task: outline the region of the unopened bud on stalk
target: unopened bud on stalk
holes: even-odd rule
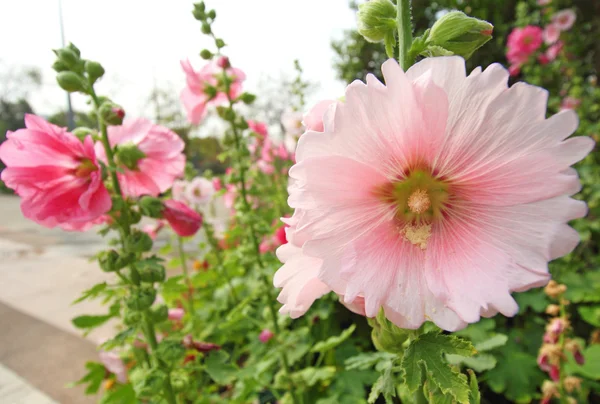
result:
[[[86,73],[87,73],[90,80],[93,83],[103,76],[105,72],[105,71],[101,64],[97,62],[91,61],[86,61],[84,67]]]
[[[79,140],[83,142],[86,137],[90,136],[94,137],[97,133],[96,131],[90,128],[84,127],[77,127],[79,128],[75,128],[72,132]]]
[[[138,205],[141,212],[145,216],[153,218],[161,218],[162,216],[163,204],[161,200],[157,198],[148,196],[144,196],[139,200]]]
[[[99,109],[99,113],[101,117],[107,124],[112,125],[121,125],[125,116],[125,112],[121,106],[110,101],[106,101],[101,104]]]
[[[79,75],[73,72],[69,71],[60,71],[57,76],[57,81],[60,87],[64,90],[68,92],[87,92],[87,85],[84,79]]]
[[[386,41],[391,37],[393,39],[397,29],[397,25],[396,18],[397,14],[396,7],[390,0],[372,0],[359,5],[359,10],[357,14],[358,20],[358,31],[367,41],[376,43]]]
[[[133,290],[131,295],[127,298],[126,303],[127,307],[132,310],[138,311],[142,311],[149,308],[155,300],[156,296],[156,290],[152,287],[141,287]]]
[[[427,40],[429,45],[438,46],[453,53],[467,59],[478,49],[492,38],[493,25],[488,22],[471,17],[459,11],[451,11],[440,18],[432,27]]]

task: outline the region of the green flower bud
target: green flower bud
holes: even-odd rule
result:
[[[104,122],[110,125],[121,125],[125,116],[125,112],[122,107],[110,101],[106,101],[101,104],[99,109],[99,113]]]
[[[87,61],[86,60],[84,69],[88,76],[91,82],[93,83],[96,81],[104,75],[105,71],[101,64],[97,62],[91,61]]]
[[[140,222],[142,217],[142,216],[139,211],[131,210],[129,214],[129,220],[130,224],[136,224]]]
[[[68,92],[87,92],[88,86],[84,79],[79,75],[73,72],[69,71],[60,71],[57,76],[57,81],[60,87],[64,90]]]
[[[165,267],[157,263],[152,265],[144,265],[142,266],[138,265],[140,277],[141,281],[149,283],[159,282],[163,282],[166,278],[166,272]]]
[[[210,24],[206,23],[203,23],[201,28],[201,32],[204,34],[210,34],[211,32],[211,28]]]
[[[213,8],[212,10],[210,10],[207,14],[208,17],[212,20],[214,20],[216,17],[216,12]]]
[[[428,40],[429,44],[441,47],[455,54],[467,59],[479,48],[492,38],[493,25],[488,22],[471,17],[459,11],[453,11],[444,15],[435,23],[431,29]]]
[[[176,369],[171,372],[171,384],[175,392],[181,392],[185,390],[189,384],[190,380],[189,381],[189,376],[185,370],[181,369]]]
[[[69,43],[67,47],[69,49],[75,53],[78,59],[79,57],[80,59],[81,54],[80,50],[72,43]]]
[[[162,218],[163,204],[161,200],[157,198],[148,196],[144,196],[139,200],[138,205],[141,213],[145,216],[153,218]]]
[[[203,49],[200,54],[201,57],[206,60],[211,59],[213,55],[208,49]]]
[[[56,55],[59,61],[61,62],[70,69],[74,67],[77,63],[79,59],[78,55],[72,50],[68,48],[61,48],[53,51]]]
[[[141,253],[146,252],[152,250],[153,242],[150,236],[146,233],[138,230],[135,230],[126,238],[125,243],[127,251],[133,253]]]
[[[140,323],[141,323],[142,319],[142,315],[139,311],[126,310],[124,314],[123,320],[124,324],[131,327],[131,326],[135,326]]]
[[[161,360],[169,364],[173,364],[177,362],[182,360],[185,355],[186,350],[181,341],[175,340],[164,340],[159,343],[157,348],[155,352],[157,357]]]
[[[359,5],[359,10],[357,14],[358,22],[358,31],[368,42],[383,42],[391,37],[393,39],[397,29],[397,23],[396,19],[397,13],[396,6],[389,0],[372,0]]]
[[[117,146],[116,151],[116,157],[119,163],[131,170],[138,170],[138,163],[141,159],[146,157],[146,154],[139,149],[138,146],[132,143],[125,143]]]
[[[249,93],[245,93],[247,92],[240,94],[239,98],[241,101],[248,105],[253,103],[255,101],[256,97],[256,95]]]
[[[217,47],[220,49],[224,47],[225,47],[225,43],[222,39],[218,38],[215,41]]]
[[[98,257],[99,264],[102,270],[106,272],[114,272],[119,270],[125,267],[131,262],[133,257],[129,255],[121,256],[116,250],[110,250],[101,252]]]
[[[154,303],[156,296],[156,290],[151,287],[141,287],[133,290],[131,295],[127,298],[126,302],[126,306],[130,309],[136,311],[142,311],[148,309]]]
[[[166,372],[159,368],[153,368],[146,374],[139,388],[139,396],[144,397],[149,397],[159,395],[161,395],[166,381],[168,376]]]
[[[57,72],[68,71],[69,69],[62,61],[58,60],[56,60],[53,64],[51,68]]]
[[[79,128],[75,128],[72,132],[79,140],[83,142],[86,137],[90,136],[94,137],[97,133],[97,131],[93,129],[85,127],[77,127]]]
[[[214,86],[206,84],[203,90],[206,95],[207,95],[209,100],[212,100],[217,94],[217,90]]]
[[[395,353],[402,353],[404,350],[403,344],[409,338],[409,331],[399,328],[388,320],[385,316],[383,308],[376,317],[368,319],[369,324],[371,325],[373,329],[371,334],[372,340],[377,350]]]
[[[151,314],[154,322],[155,323],[160,323],[166,321],[168,318],[168,308],[166,305],[162,305],[152,310]]]

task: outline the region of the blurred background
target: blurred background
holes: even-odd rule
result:
[[[191,15],[191,0],[154,1],[140,0],[4,0],[0,2],[0,38],[0,143],[8,130],[22,128],[24,113],[36,113],[61,126],[69,125],[67,96],[54,81],[52,50],[72,41],[87,58],[100,61],[108,72],[99,84],[99,91],[121,104],[129,117],[144,116],[171,127],[187,140],[187,154],[199,170],[209,167],[219,173],[226,167],[217,162],[219,130],[209,120],[194,129],[188,125],[178,97],[186,79],[178,62],[188,57],[196,67],[202,66],[199,51],[210,44]],[[0,363],[8,367],[0,375],[0,402],[5,402],[6,385],[17,386],[20,378],[7,379],[11,369],[24,377],[27,381],[59,402],[84,402],[80,392],[65,393],[64,383],[76,379],[86,358],[95,355],[93,344],[85,345],[68,322],[74,309],[67,307],[84,284],[97,282],[87,260],[99,240],[93,235],[73,235],[28,224],[20,215],[17,199],[7,196],[0,198],[0,305],[0,343]],[[259,96],[247,117],[267,122],[271,129],[279,127],[281,113],[291,108],[290,89],[297,74],[293,61],[298,60],[306,84],[306,106],[322,99],[339,97],[348,83],[371,72],[379,76],[379,67],[386,58],[383,45],[368,43],[356,32],[356,2],[344,0],[215,0],[206,2],[218,12],[215,30],[222,33],[228,45],[225,50],[233,65],[247,72],[244,88]],[[565,108],[576,109],[581,121],[577,134],[600,140],[600,95],[597,84],[600,56],[600,0],[413,0],[415,34],[419,35],[448,10],[457,9],[495,25],[493,39],[468,60],[468,69],[497,62],[509,67],[505,54],[508,34],[515,28],[530,25],[544,27],[557,10],[572,9],[577,17],[574,27],[560,35],[564,45],[558,57],[550,62],[532,58],[510,80],[523,80],[549,89],[549,113]],[[600,234],[600,162],[597,150],[577,167],[584,186],[581,197],[589,202],[590,215],[574,224],[582,236],[582,243],[573,254],[552,264],[553,276],[568,285],[576,335],[588,341],[600,324],[600,261],[598,253]],[[511,336],[510,343],[497,354],[499,366],[488,372],[483,390],[493,402],[530,402],[545,375],[534,365],[543,332],[545,299],[539,292],[520,294],[521,315],[490,326]],[[48,335],[56,333],[55,343],[81,348],[77,355],[48,364],[54,346],[36,344],[35,327]],[[83,97],[75,94],[70,102],[76,126],[94,126]],[[64,284],[63,289],[51,291],[54,284]],[[39,277],[42,267],[47,275]]]

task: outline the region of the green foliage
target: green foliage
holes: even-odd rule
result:
[[[74,383],[74,385],[86,384],[85,393],[87,395],[91,395],[97,393],[105,377],[106,372],[105,368],[102,364],[95,362],[87,362],[85,365],[87,372],[81,379]]]

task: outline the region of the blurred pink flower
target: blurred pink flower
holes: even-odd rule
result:
[[[556,24],[552,23],[550,24],[549,24],[544,28],[543,35],[544,42],[548,45],[550,45],[554,43],[559,39],[561,31]]]
[[[149,235],[153,241],[154,240],[155,240],[157,236],[159,231],[165,226],[165,222],[162,220],[157,220],[155,223],[151,224],[147,224],[142,227],[142,231]]]
[[[573,110],[577,108],[580,104],[581,100],[578,99],[573,97],[567,96],[569,97],[566,97],[562,100],[560,109],[561,111],[566,110]]]
[[[213,177],[212,181],[215,191],[220,191],[223,187],[221,179],[218,177]]]
[[[250,130],[257,134],[262,138],[266,138],[268,135],[268,131],[267,127],[265,123],[252,120],[248,120],[248,125]]]
[[[287,111],[282,114],[281,120],[285,133],[286,134],[292,137],[297,137],[301,135],[304,130],[302,122],[303,117],[301,111]]]
[[[200,228],[202,224],[202,216],[197,212],[188,207],[187,205],[181,202],[173,200],[168,200],[164,202],[164,208],[162,213],[164,218],[169,224],[176,234],[183,237],[193,236]]]
[[[6,166],[1,175],[2,180],[21,197],[21,209],[24,216],[46,227],[59,226],[67,230],[84,231],[98,221],[111,207],[111,198],[102,181],[102,174],[95,153],[91,136],[87,136],[83,143],[73,134],[34,115],[25,114],[25,128],[6,133],[7,140],[0,145],[0,158]]]
[[[262,343],[266,343],[273,338],[274,335],[273,332],[268,329],[263,329],[259,335],[259,339]]]
[[[546,58],[547,57],[548,61],[554,61],[562,49],[564,45],[562,41],[558,41],[547,49],[545,53]]]
[[[508,37],[508,41],[507,45],[510,51],[516,52],[529,55],[537,50],[542,45],[542,36],[543,30],[539,27],[530,25],[523,28],[514,28]]]
[[[509,75],[514,77],[519,75],[521,66],[517,64],[513,65],[510,65],[508,69],[509,73]]]
[[[265,174],[270,175],[274,173],[275,172],[275,168],[272,163],[261,159],[257,162],[257,168],[258,166],[259,170]]]
[[[216,192],[212,181],[203,177],[196,177],[189,182],[188,182],[185,188],[185,193],[186,199],[191,206],[198,207],[202,207],[207,205],[212,199],[215,193]]]
[[[559,30],[564,31],[571,29],[574,24],[576,20],[576,16],[575,12],[571,9],[566,9],[558,12],[552,16],[552,22],[556,25]]]
[[[537,0],[537,4],[541,6],[547,5],[551,3],[553,1],[551,0]]]
[[[295,318],[305,313],[315,300],[330,290],[343,297],[344,303],[351,304],[362,297],[365,315],[373,318],[383,307],[386,317],[400,328],[417,329],[427,319],[445,330],[456,330],[495,314],[515,315],[519,308],[510,293],[544,285],[549,281],[547,262],[570,252],[579,242],[579,234],[566,223],[587,213],[586,203],[568,197],[581,189],[577,173],[569,167],[586,156],[595,145],[590,138],[579,136],[564,140],[577,129],[577,115],[568,110],[546,119],[547,91],[520,82],[508,87],[508,72],[497,63],[466,75],[464,59],[453,56],[423,59],[404,73],[392,58],[382,65],[385,85],[369,74],[366,84],[355,82],[347,87],[344,103],[338,102],[335,109],[329,109],[324,120],[324,132],[307,131],[299,140],[295,164],[290,171],[290,206],[296,210],[288,220],[287,242],[276,251],[284,265],[274,275],[274,285],[282,289],[277,299],[283,304],[281,311]]]
[[[185,194],[185,190],[187,185],[187,181],[183,180],[177,180],[173,182],[173,184],[171,190],[172,199],[183,202],[188,202]]]
[[[140,118],[126,122],[121,126],[108,126],[108,134],[111,147],[116,148],[118,157],[119,148],[135,148],[141,157],[136,161],[134,167],[129,162],[129,167],[122,163],[117,162],[122,172],[117,173],[122,191],[125,196],[136,197],[144,195],[157,196],[172,187],[176,178],[183,176],[185,163],[185,157],[183,153],[184,142],[176,133],[163,126],[156,125],[145,119]],[[97,142],[95,148],[98,159],[106,163],[106,154],[102,143]]]
[[[180,321],[183,317],[185,313],[185,311],[181,308],[172,308],[168,310],[168,319],[171,321]]]
[[[336,102],[332,100],[323,100],[318,103],[312,108],[309,111],[304,117],[304,125],[308,131],[309,130],[319,132],[323,132],[324,128],[323,121],[323,117],[325,113],[331,105],[335,106]]]
[[[127,372],[127,368],[123,361],[117,353],[104,351],[99,351],[99,357],[100,361],[109,372],[114,374],[118,382],[123,384],[127,383],[128,379]]]
[[[181,100],[187,112],[188,121],[194,124],[198,124],[204,117],[206,113],[206,108],[208,104],[218,105],[227,101],[227,94],[222,91],[218,91],[217,87],[223,76],[224,59],[219,59],[210,62],[203,67],[200,71],[195,71],[189,60],[181,61],[181,65],[186,75],[186,86],[181,93]],[[226,67],[226,74],[232,79],[232,83],[230,87],[230,97],[235,98],[240,95],[242,88],[242,83],[245,79],[245,73],[238,68]],[[214,87],[217,91],[215,95],[211,98],[206,91],[207,86]]]

